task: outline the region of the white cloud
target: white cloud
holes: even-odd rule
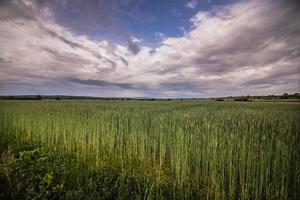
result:
[[[163,40],[167,38],[167,37],[164,33],[160,32],[155,32],[155,35],[158,39]]]
[[[191,20],[192,25],[190,30],[181,37],[168,37],[158,31],[157,36],[162,38],[161,45],[155,49],[141,45],[141,40],[134,37],[131,38],[133,45],[131,50],[124,46],[105,40],[95,40],[83,35],[75,35],[69,30],[44,17],[33,20],[28,18],[7,18],[0,20],[0,85],[0,93],[5,94],[13,89],[20,92],[20,85],[28,85],[23,90],[46,91],[50,93],[72,91],[80,94],[104,96],[162,96],[166,97],[183,96],[196,96],[200,97],[247,94],[267,94],[299,91],[300,54],[299,41],[300,43],[298,15],[291,14],[288,8],[281,7],[271,1],[249,1],[214,9],[212,12],[198,12]],[[139,43],[138,52],[134,45]],[[58,89],[59,85],[63,88]]]
[[[186,9],[187,8],[193,9],[196,8],[197,4],[198,6],[198,1],[196,0],[192,0],[188,2],[185,4]]]

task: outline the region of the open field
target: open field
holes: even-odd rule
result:
[[[299,199],[300,177],[300,104],[280,103],[189,101],[133,101],[63,100],[44,100],[42,101],[0,101],[0,149],[2,154],[0,183],[4,186],[1,190],[0,198],[24,199],[24,197],[34,199],[49,198],[74,199],[270,199]]]
[[[276,99],[272,100],[262,99],[251,99],[251,101],[258,102],[266,102],[281,103],[291,103],[298,104],[296,103],[300,104],[300,99]]]

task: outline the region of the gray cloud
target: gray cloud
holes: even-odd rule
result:
[[[300,74],[299,67],[293,66],[277,66],[277,69],[272,71],[272,72],[261,78],[254,78],[251,80],[247,81],[242,85],[247,87],[252,86],[261,86],[266,85],[264,86],[271,85],[280,85],[293,83],[297,85],[298,84],[299,85],[300,78]]]
[[[80,0],[68,0],[64,1],[56,0],[35,0],[36,4],[40,9],[47,8],[54,13],[52,16],[56,23],[58,23],[77,31],[89,31],[97,29],[99,26],[108,30],[121,34],[122,31],[117,23],[117,16],[124,14],[123,9],[128,6],[132,4],[137,2],[137,0],[114,0],[110,1],[100,0],[91,0],[87,2]]]
[[[203,85],[200,83],[189,81],[191,82],[183,81],[179,81],[175,82],[167,82],[160,84],[159,88],[163,88],[165,90],[170,90],[178,92],[192,91],[197,92],[205,90],[208,90],[207,85]]]
[[[128,39],[128,50],[134,54],[136,54],[140,52],[140,47],[138,43],[133,41],[130,39]]]
[[[36,20],[36,12],[37,12],[34,6],[30,4],[25,4],[24,1],[20,0],[1,0],[0,3],[0,20],[17,19]]]
[[[0,3],[0,19],[5,20],[18,18],[16,19],[37,20],[43,18],[47,18],[51,19],[56,23],[68,28],[75,33],[83,35],[88,35],[95,31],[108,31],[124,39],[128,44],[128,48],[132,53],[137,54],[140,49],[139,44],[132,40],[131,34],[121,26],[122,21],[121,20],[124,16],[137,20],[141,19],[141,17],[146,20],[149,19],[136,11],[134,16],[131,12],[125,12],[126,8],[131,7],[136,7],[135,11],[139,5],[144,2],[141,0],[111,0],[113,1],[99,0],[84,1],[80,0],[68,0],[64,1],[58,0],[34,0],[30,1],[20,0],[2,0]],[[71,43],[62,37],[60,39],[72,46],[77,48],[77,43]],[[61,37],[54,32],[48,32],[54,36]]]
[[[194,56],[190,58],[191,65],[199,66],[199,73],[215,74],[219,73],[221,74],[245,67],[250,66],[254,68],[258,68],[275,63],[282,59],[290,60],[291,56],[295,57],[295,52],[299,52],[300,32],[300,23],[296,19],[300,18],[300,14],[293,12],[290,7],[283,7],[283,4],[277,3],[271,4],[269,0],[267,4],[252,1],[252,6],[250,2],[250,9],[257,8],[256,10],[248,10],[244,13],[237,13],[233,10],[229,10],[229,14],[227,13],[230,8],[223,10],[216,10],[214,14],[208,16],[205,20],[221,25],[220,29],[215,29],[216,32],[221,31],[220,36],[217,35],[218,33],[208,36],[203,36],[216,41],[207,44],[204,49],[202,44],[198,45],[191,45],[191,48],[196,52]],[[190,37],[201,37],[202,26],[201,22],[196,29],[191,33]],[[227,30],[228,34],[224,35]],[[230,22],[233,26],[229,26]],[[220,15],[221,17],[216,17]]]
[[[115,87],[125,89],[136,89],[137,87],[132,84],[128,83],[119,83],[107,81],[101,80],[90,80],[92,79],[83,80],[75,78],[69,78],[68,80],[75,83],[79,84],[95,86],[106,87]]]
[[[67,39],[64,37],[60,35],[58,35],[60,34],[56,32],[47,28],[42,25],[40,25],[40,29],[44,31],[45,33],[46,34],[47,34],[52,37],[54,37],[58,39],[67,44],[73,48],[84,48],[82,49],[86,48],[84,46],[80,44]]]
[[[86,47],[83,45],[72,41],[60,35],[56,32],[45,27],[41,25],[40,27],[43,31],[44,29],[47,35],[48,34],[52,37],[58,38],[58,39],[67,44],[73,48],[77,48],[82,49],[89,52],[95,57],[101,60],[103,60],[109,64],[115,69],[116,67],[116,63],[110,59],[103,56],[98,53],[98,52]],[[123,60],[124,62],[124,58],[119,58]],[[53,54],[53,51],[52,52]]]
[[[278,77],[276,78],[269,77],[267,78],[259,79],[255,79],[247,82],[242,85],[247,86],[262,86],[275,85],[290,84],[292,82],[296,82],[300,79],[288,79],[290,80],[284,79],[278,79]]]
[[[127,67],[129,65],[128,61],[123,57],[121,57],[120,59]]]
[[[92,62],[88,60],[80,57],[77,55],[73,53],[66,52],[62,53],[59,53],[59,52],[49,48],[45,47],[40,49],[44,51],[45,51],[51,55],[56,62],[59,63],[59,62],[68,64],[71,67],[76,64],[89,64]],[[60,68],[60,66],[56,66],[59,68]]]
[[[126,8],[140,5],[144,1],[138,0],[114,0],[110,1],[102,0],[93,0],[89,1],[75,0],[68,0],[64,1],[58,0],[35,0],[35,3],[40,10],[48,9],[51,13],[51,18],[57,23],[64,26],[69,28],[75,32],[81,34],[88,34],[94,31],[108,31],[124,39],[128,44],[128,48],[132,53],[136,54],[139,52],[140,48],[138,44],[132,40],[131,35],[123,28],[121,24],[121,20],[124,16],[133,18],[135,20],[140,19],[133,15],[129,12],[125,12]],[[136,15],[141,16],[140,13]]]

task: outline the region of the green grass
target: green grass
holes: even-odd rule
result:
[[[75,155],[76,161],[73,168],[87,174],[107,166],[118,170],[120,177],[132,176],[137,177],[142,177],[144,189],[140,191],[140,198],[147,199],[200,199],[298,199],[300,184],[300,114],[300,104],[287,104],[244,102],[178,101],[78,101],[69,100],[63,101],[0,101],[0,138],[14,138],[14,140],[7,140],[16,145],[24,143],[36,144],[56,149],[61,155]],[[9,142],[2,142],[2,150]],[[123,195],[128,192],[125,187]]]

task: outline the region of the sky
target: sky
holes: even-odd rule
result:
[[[0,95],[63,95],[116,97],[196,98],[247,95],[264,95],[300,92],[300,6],[297,0],[104,0],[0,0]]]

